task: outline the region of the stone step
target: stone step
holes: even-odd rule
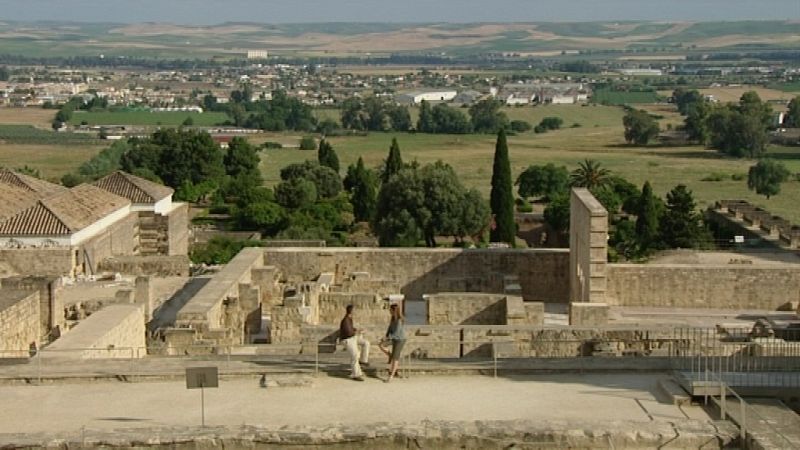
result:
[[[691,397],[677,382],[670,378],[660,379],[657,385],[659,390],[667,396],[671,400],[672,404],[677,406],[688,405],[691,403]]]

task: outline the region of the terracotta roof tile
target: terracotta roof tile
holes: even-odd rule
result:
[[[39,196],[35,193],[21,187],[0,182],[0,223],[35,204]]]
[[[130,204],[129,200],[110,193],[92,185],[82,184],[55,196],[40,200],[34,205],[9,218],[0,224],[0,235],[11,236],[63,236],[72,234],[83,229],[125,206]]]
[[[130,200],[134,203],[155,203],[171,195],[174,191],[168,187],[121,171],[117,171],[95,182],[94,185],[107,191]]]
[[[52,183],[30,176],[18,173],[4,168],[0,168],[0,182],[30,191],[36,193],[42,198],[46,197],[67,191],[68,189],[60,185]]]

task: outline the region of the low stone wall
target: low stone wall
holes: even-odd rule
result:
[[[567,303],[569,299],[569,251],[560,249],[385,249],[363,248],[265,248],[265,264],[277,266],[290,283],[313,279],[321,273],[329,272],[334,274],[336,284],[342,284],[354,274],[367,272],[370,279],[397,286],[407,300],[420,300],[422,295],[443,292],[468,292],[505,293],[507,276],[515,276],[521,288],[523,298],[527,300]]]
[[[451,450],[462,449],[499,450],[503,449],[574,448],[594,449],[701,448],[708,450],[737,447],[738,430],[732,422],[715,422],[685,419],[664,421],[523,421],[424,421],[408,424],[392,424],[384,422],[361,425],[331,425],[322,430],[318,427],[269,427],[246,425],[231,427],[217,426],[199,427],[117,429],[105,432],[90,430],[72,433],[51,434],[40,433],[3,435],[3,441],[11,448],[50,449],[55,441],[65,448],[83,448],[106,447],[110,443],[119,448],[143,448],[181,450],[212,448],[283,450],[287,448],[314,448],[336,450],[375,448],[386,450],[405,450],[413,448]]]
[[[504,325],[506,321],[505,295],[465,293],[440,293],[425,296],[427,308],[427,324],[432,325],[476,325],[489,324]]]
[[[726,309],[751,309],[774,310],[790,302],[800,300],[800,265],[765,266],[761,267],[734,265],[664,265],[608,264],[608,304],[614,306],[639,306]]]
[[[675,339],[672,329],[655,329],[645,331],[627,328],[610,329],[594,328],[547,328],[539,326],[494,326],[486,325],[474,326],[466,325],[412,326],[405,327],[407,342],[403,352],[417,358],[491,358],[494,353],[499,358],[568,358],[601,354],[607,356],[641,355],[648,356],[668,356]],[[301,326],[302,353],[343,351],[341,347],[334,347],[338,336],[338,327],[324,326]],[[356,327],[363,330],[365,338],[375,345],[383,338],[386,330],[386,326],[364,326],[357,322]]]
[[[24,291],[4,289],[0,291],[0,358],[21,357],[28,357],[30,346],[39,347],[41,335],[39,334],[40,308],[39,291]]]
[[[43,351],[39,356],[46,358],[112,359],[142,358],[146,356],[145,341],[145,326],[144,315],[140,305],[124,305],[120,304],[109,306],[93,314],[81,322],[73,329],[57,340]]]
[[[99,271],[104,272],[109,272],[140,276],[145,275],[149,275],[161,277],[182,276],[188,276],[190,263],[189,258],[185,255],[168,256],[166,255],[152,255],[150,256],[118,256],[107,258],[100,263],[99,267]]]

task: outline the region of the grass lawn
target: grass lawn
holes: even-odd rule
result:
[[[79,125],[85,122],[89,125],[128,125],[151,126],[161,125],[168,126],[180,126],[187,118],[191,118],[194,126],[214,126],[224,122],[229,119],[225,113],[213,112],[198,113],[194,112],[150,112],[146,111],[116,112],[84,112],[76,111],[69,122],[73,125]]]
[[[98,153],[110,144],[104,141],[99,141],[90,145],[60,145],[50,144],[24,145],[0,143],[0,166],[15,168],[27,165],[38,170],[45,179],[56,182],[65,174],[75,170],[84,162]]]

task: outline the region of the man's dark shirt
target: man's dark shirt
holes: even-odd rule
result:
[[[342,320],[340,324],[339,337],[340,340],[348,339],[348,338],[352,337],[356,334],[355,329],[353,325],[352,316],[346,315]]]

